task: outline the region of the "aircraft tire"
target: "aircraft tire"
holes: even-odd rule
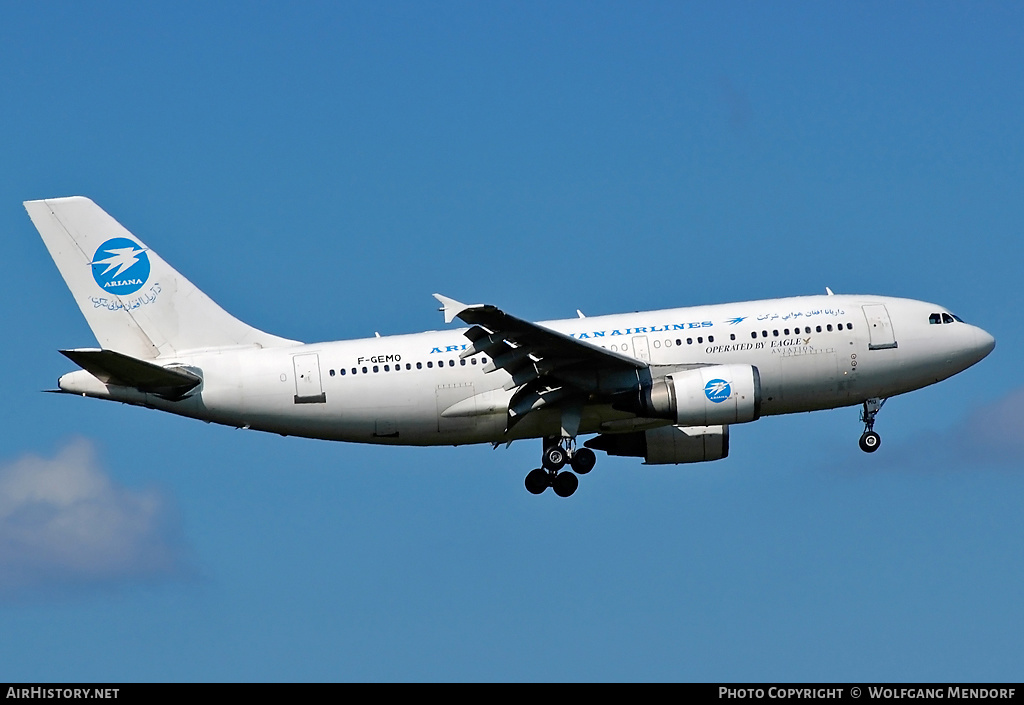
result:
[[[565,450],[559,446],[550,446],[544,449],[542,456],[542,463],[543,467],[551,471],[557,471],[564,467],[568,460],[568,456]]]
[[[533,494],[538,495],[544,492],[550,484],[549,475],[545,470],[538,468],[528,473],[525,479],[525,485],[527,490]]]
[[[575,452],[570,460],[570,464],[574,472],[581,475],[589,473],[595,466],[597,459],[596,454],[590,448],[580,448]]]
[[[872,453],[876,451],[880,445],[881,440],[879,434],[872,431],[867,431],[861,437],[859,443],[860,448],[865,452]]]
[[[561,497],[568,497],[572,495],[578,487],[579,482],[577,476],[571,472],[566,471],[558,474],[555,478],[553,484],[553,488],[556,494]]]

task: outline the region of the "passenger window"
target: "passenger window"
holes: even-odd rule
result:
[[[768,337],[768,334],[766,330],[763,330],[762,333],[762,337]]]
[[[336,376],[335,375],[335,371],[336,370],[332,369],[329,371],[329,375],[332,377]]]
[[[702,344],[703,342],[703,337],[698,337],[697,340],[698,344]]]
[[[374,373],[378,373],[379,371],[379,366],[375,365],[373,367],[373,371]]]
[[[682,343],[681,339],[676,339],[675,343],[676,343],[677,346],[681,346],[682,344]]]
[[[819,326],[816,326],[816,331],[817,333],[821,333],[822,332],[822,328],[819,324]]]
[[[406,363],[406,370],[411,370],[412,367],[410,363]]]
[[[779,332],[777,329],[772,331],[774,337],[778,337],[779,336]]]
[[[433,368],[433,363],[432,361],[428,361],[427,363],[427,367],[429,368]]]
[[[832,324],[827,324],[827,330],[828,332],[832,332],[833,328]]]
[[[467,364],[465,359],[463,358],[461,359],[460,360],[460,364],[461,366],[465,366]]]
[[[693,339],[691,338],[687,338],[686,341],[688,345],[692,345],[693,343]]]
[[[751,337],[754,339],[758,338],[757,337],[757,335],[756,331],[754,331],[751,333]]]
[[[785,336],[789,336],[790,334],[790,329],[786,328],[785,330],[784,328],[784,334]]]
[[[367,366],[362,368],[362,373],[365,374],[368,372]]]
[[[385,372],[390,371],[390,366],[385,364],[384,369]]]
[[[455,365],[455,361],[453,360],[449,360],[449,365],[450,367],[454,367]]]
[[[417,362],[416,364],[416,368],[418,369],[422,369],[422,364],[421,362]]]
[[[346,370],[343,368],[342,367],[339,371],[339,372],[341,376],[345,376],[346,374]]]
[[[952,323],[954,322],[953,318],[950,314],[946,313],[942,313],[942,322],[945,323]]]
[[[474,365],[479,364],[477,363],[477,359],[475,356],[471,358],[471,363]]]
[[[735,334],[730,334],[730,340],[735,341],[736,337]]]

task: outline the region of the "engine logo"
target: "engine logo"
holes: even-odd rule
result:
[[[712,379],[705,385],[704,392],[707,398],[714,403],[720,403],[728,400],[731,395],[731,387],[730,383],[722,379]]]
[[[134,293],[143,287],[150,275],[151,265],[145,249],[130,239],[118,237],[107,240],[99,247],[90,263],[95,281],[104,291],[117,295],[126,295]]]

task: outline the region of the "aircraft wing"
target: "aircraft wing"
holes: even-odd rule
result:
[[[472,326],[464,333],[473,343],[460,355],[465,358],[482,352],[491,358],[483,371],[505,370],[512,379],[504,386],[508,390],[519,387],[509,404],[509,429],[526,414],[543,407],[581,405],[586,398],[634,387],[640,377],[649,375],[647,362],[581,341],[559,332],[513,316],[492,305],[484,304],[467,305],[440,294],[434,294],[448,323],[458,318]]]

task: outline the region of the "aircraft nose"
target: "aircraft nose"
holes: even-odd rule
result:
[[[996,342],[994,337],[985,330],[975,327],[974,344],[972,350],[975,361],[979,361],[991,353],[995,346]]]

